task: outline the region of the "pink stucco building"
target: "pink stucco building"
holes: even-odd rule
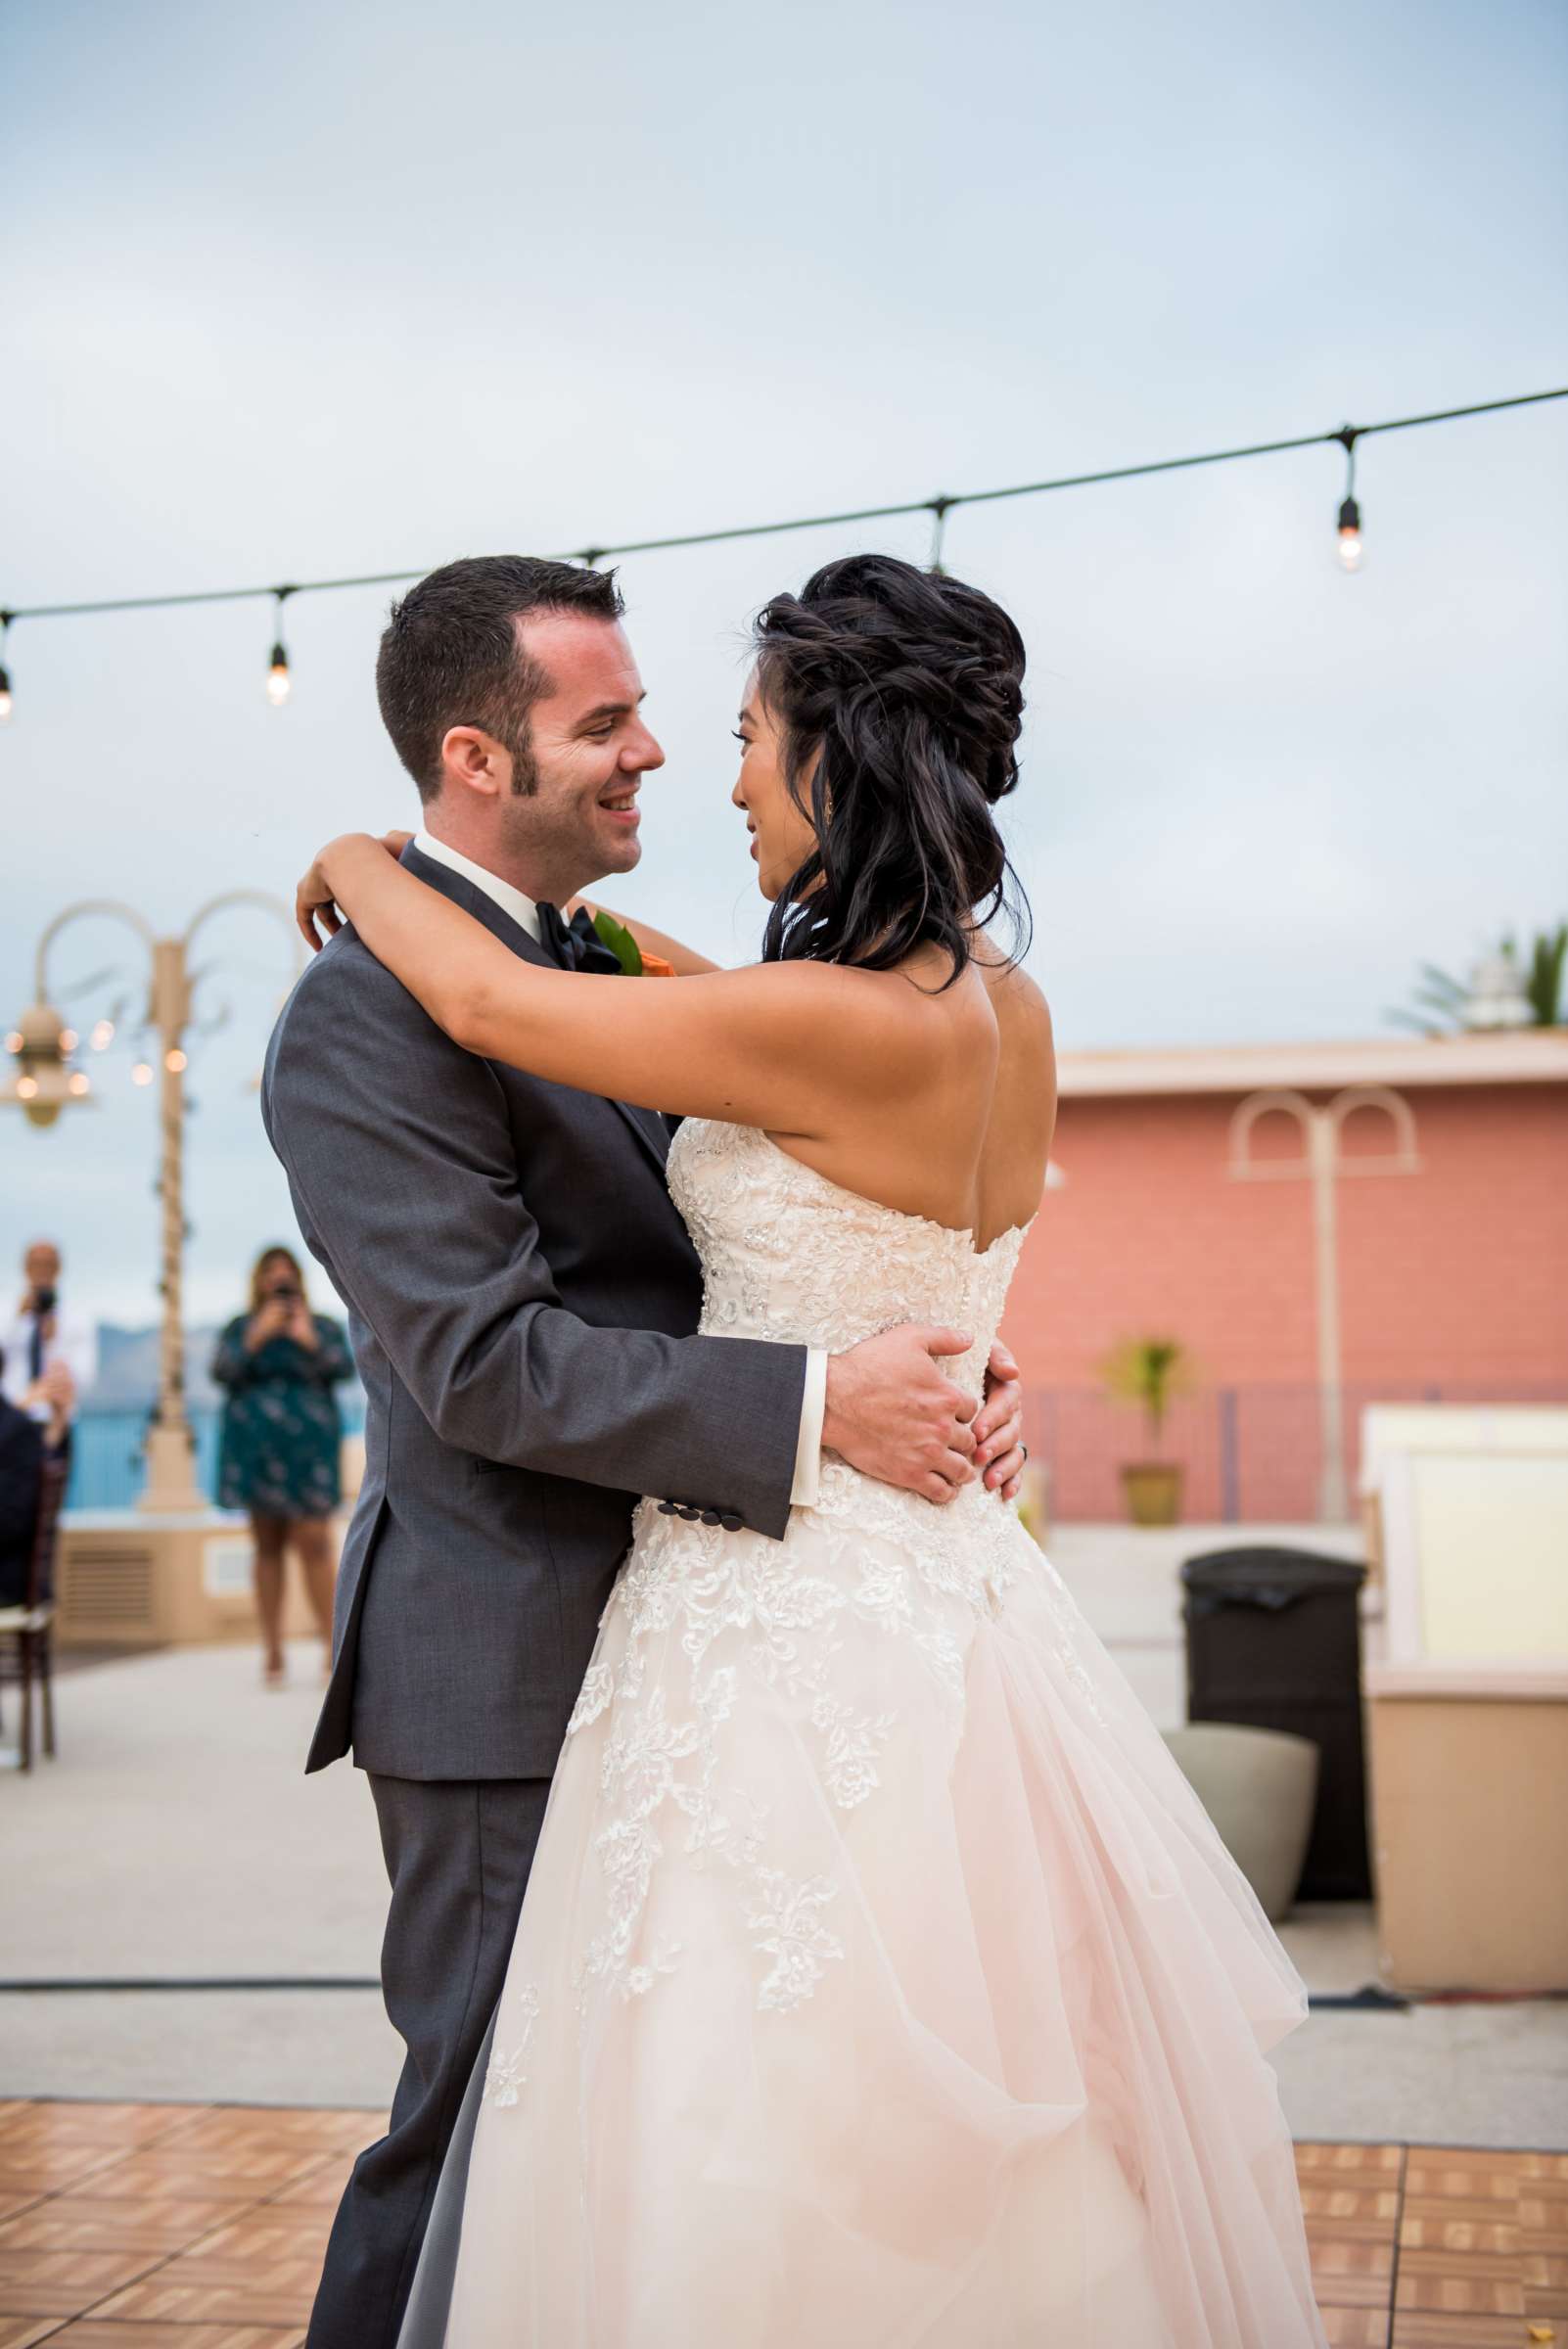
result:
[[[1033,1444],[1051,1463],[1055,1514],[1072,1518],[1120,1516],[1117,1464],[1147,1450],[1135,1415],[1104,1398],[1098,1369],[1110,1346],[1126,1336],[1175,1335],[1191,1351],[1197,1383],[1173,1410],[1166,1449],[1186,1462],[1188,1518],[1312,1519],[1324,1501],[1324,1387],[1337,1353],[1345,1491],[1353,1497],[1360,1408],[1370,1400],[1568,1399],[1568,1030],[1385,1041],[1064,1054],[1053,1185],[1024,1254],[1005,1326],[1033,1392]]]

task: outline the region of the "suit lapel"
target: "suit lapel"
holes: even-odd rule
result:
[[[424,856],[412,844],[404,850],[400,861],[420,879],[459,905],[518,956],[544,969],[561,967],[517,921],[466,876]],[[662,1116],[608,1095],[599,1095],[622,1115],[664,1179],[670,1135]],[[608,975],[600,974],[608,985]]]

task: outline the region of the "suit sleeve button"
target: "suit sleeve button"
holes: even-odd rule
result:
[[[681,1504],[678,1513],[684,1520],[694,1522],[700,1518],[701,1512],[695,1505]]]
[[[704,1525],[712,1527],[718,1527],[722,1521],[720,1512],[713,1508],[706,1508],[701,1513],[701,1520]]]
[[[667,1515],[672,1515],[676,1513],[676,1504],[670,1499],[661,1499],[658,1505],[659,1513]]]
[[[720,1514],[719,1522],[724,1530],[733,1533],[744,1529],[744,1520],[739,1514],[732,1511],[727,1511]]]

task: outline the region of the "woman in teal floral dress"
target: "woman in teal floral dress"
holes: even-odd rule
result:
[[[345,1332],[338,1322],[309,1313],[300,1262],[284,1247],[264,1250],[253,1272],[250,1312],[233,1319],[221,1334],[212,1362],[211,1377],[226,1390],[219,1466],[218,1505],[250,1512],[254,1539],[254,1587],[264,1644],[264,1676],[269,1685],[281,1684],[284,1675],[282,1625],[286,1550],[292,1543],[300,1558],[312,1610],[329,1656],[335,1571],[329,1520],[341,1497],[339,1459],[342,1427],[334,1387],[353,1373]]]

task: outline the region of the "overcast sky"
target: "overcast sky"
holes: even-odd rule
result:
[[[545,10],[509,0],[273,2],[261,14],[162,0],[12,2],[0,11],[5,473],[0,602],[13,605],[431,566],[460,553],[536,551],[998,484],[1453,406],[1568,381],[1568,18],[1544,0],[1360,6],[876,0]],[[1031,649],[1025,780],[1009,821],[1038,923],[1033,960],[1067,1046],[1377,1035],[1423,955],[1461,968],[1490,937],[1568,913],[1567,404],[1364,442],[1365,573],[1342,576],[1333,539],[1343,459],[1331,449],[955,513],[946,560],[1010,606]],[[7,875],[0,1012],[23,1006],[41,924],[75,898],[122,894],[164,930],[227,888],[289,890],[308,852],[335,830],[411,820],[412,795],[378,728],[371,674],[385,590],[293,604],[294,700],[276,713],[262,695],[272,612],[263,604],[16,625],[9,652],[17,708],[0,740]],[[923,558],[928,526],[915,522],[644,558],[623,566],[631,629],[669,763],[645,794],[645,863],[622,898],[738,960],[760,928],[744,836],[726,799],[747,616],[831,552],[871,542]],[[82,1302],[133,1322],[154,1314],[153,1106],[115,1052],[92,1064],[100,1103],[42,1134],[0,1115],[0,1259],[38,1227],[65,1238]],[[250,1087],[289,952],[261,916],[238,915],[208,938],[231,1025],[193,1052],[192,1310],[229,1311],[254,1244],[290,1227]],[[130,942],[83,924],[52,964],[67,1005],[84,1027],[130,981]]]

